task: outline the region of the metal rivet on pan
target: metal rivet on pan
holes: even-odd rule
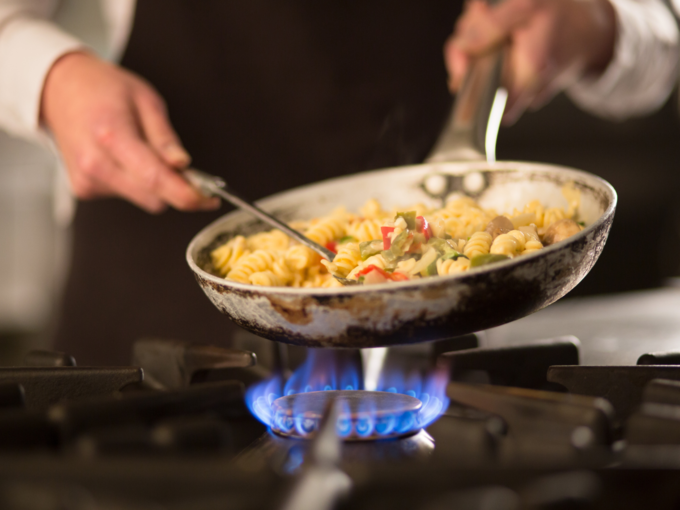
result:
[[[434,174],[429,176],[425,180],[424,185],[427,192],[434,196],[440,196],[446,192],[447,186],[447,180],[446,176],[439,174]]]
[[[579,426],[573,430],[571,437],[571,442],[574,447],[578,449],[585,449],[591,447],[595,442],[595,436],[592,430],[585,426]]]
[[[466,192],[471,193],[477,193],[483,190],[485,183],[484,175],[480,172],[472,172],[467,174],[463,178],[463,187]]]

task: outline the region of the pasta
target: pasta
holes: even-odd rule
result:
[[[580,198],[579,190],[568,184],[563,190],[568,205],[566,209],[545,206],[538,200],[531,201],[522,208],[500,216],[493,209],[485,209],[471,198],[457,199],[438,209],[421,204],[388,213],[377,200],[369,200],[360,210],[359,216],[339,208],[327,216],[290,223],[309,238],[337,253],[332,262],[321,258],[317,253],[289,238],[278,230],[258,233],[247,237],[238,235],[210,252],[214,271],[221,276],[243,283],[268,286],[316,287],[329,288],[343,286],[334,276],[366,284],[410,280],[439,275],[456,275],[483,265],[533,253],[582,229],[575,220]]]
[[[469,259],[475,256],[489,253],[491,248],[492,238],[491,234],[484,231],[474,233],[465,244],[463,250],[463,254]]]

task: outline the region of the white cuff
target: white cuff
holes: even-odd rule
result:
[[[40,19],[22,16],[9,20],[0,30],[0,126],[15,135],[34,139],[39,138],[39,119],[41,98],[44,81],[49,71],[56,60],[66,53],[84,48],[83,43],[60,29],[51,22]]]
[[[582,109],[603,117],[618,119],[645,114],[657,109],[665,102],[677,79],[678,53],[678,30],[673,16],[663,4],[657,1],[609,0],[615,10],[617,23],[617,33],[613,58],[604,73],[596,78],[583,78],[567,89],[567,95]]]

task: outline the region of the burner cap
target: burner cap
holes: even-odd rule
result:
[[[409,435],[419,430],[418,413],[422,405],[421,401],[408,395],[386,392],[354,390],[329,390],[295,394],[278,398],[272,403],[273,419],[272,430],[277,434],[288,437],[310,438],[318,428],[329,400],[336,399],[341,402],[341,410],[336,426],[337,433],[346,440],[371,440]]]

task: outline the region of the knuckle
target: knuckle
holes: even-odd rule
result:
[[[96,141],[105,146],[109,146],[114,139],[115,134],[115,130],[111,123],[105,121],[97,123],[94,127],[93,132]]]
[[[139,100],[145,103],[154,110],[163,114],[165,114],[167,110],[166,102],[160,95],[150,88],[146,88],[139,92]]]
[[[95,177],[99,174],[101,162],[100,163],[100,158],[93,154],[88,152],[83,152],[77,156],[76,163],[77,171],[87,178],[91,178]]]

